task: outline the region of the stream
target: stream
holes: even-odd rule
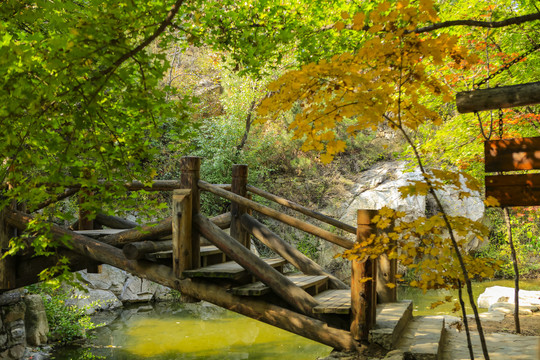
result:
[[[57,349],[53,354],[55,360],[84,359],[133,360],[147,359],[158,360],[193,360],[197,359],[224,360],[236,360],[245,359],[256,360],[279,359],[312,360],[329,355],[332,348],[203,302],[190,304],[161,303],[129,307],[116,311],[98,313],[92,320],[97,324],[106,324],[94,330],[90,347],[65,347]],[[453,302],[446,303],[431,310],[431,303],[449,296],[457,300],[457,291],[431,290],[424,294],[421,290],[400,285],[398,289],[398,299],[413,299],[414,315],[427,315],[448,314],[461,317],[461,312],[452,314]],[[502,286],[513,287],[513,280],[496,280],[473,284],[475,299],[489,286]],[[520,281],[522,290],[540,290],[540,280]],[[473,313],[468,306],[467,314]]]

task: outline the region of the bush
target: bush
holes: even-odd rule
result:
[[[92,323],[91,319],[85,312],[84,308],[81,309],[75,306],[66,306],[66,302],[70,297],[66,292],[59,288],[52,288],[42,284],[37,284],[28,287],[30,292],[36,293],[41,295],[43,300],[49,327],[49,332],[48,336],[50,340],[65,344],[69,343],[77,339],[86,338],[88,330],[96,328],[96,325]]]

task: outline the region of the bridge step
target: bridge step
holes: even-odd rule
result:
[[[312,295],[318,294],[321,291],[326,290],[328,277],[323,275],[310,275],[299,274],[295,275],[286,276],[296,285],[302,288]],[[260,296],[271,292],[271,289],[261,281],[245,285],[231,289],[231,292],[236,295],[245,296]]]
[[[412,301],[408,300],[398,301],[398,302],[379,304],[377,306],[377,313],[375,326],[370,332],[370,342],[376,343],[388,350],[394,349],[403,331],[412,318]]]
[[[318,301],[320,305],[313,308],[313,313],[328,314],[349,314],[351,307],[351,293],[350,289],[340,290],[342,289],[333,289],[324,291],[313,297]]]
[[[241,266],[235,262],[231,261],[223,263],[211,265],[197,269],[184,271],[183,275],[187,277],[194,278],[200,277],[207,278],[220,278],[236,280],[238,281],[243,279],[250,274]],[[275,268],[282,268],[286,261],[280,257],[275,258],[263,259],[267,264]]]
[[[201,266],[204,267],[215,264],[222,263],[226,262],[226,255],[219,250],[216,246],[210,245],[205,246],[200,246]],[[168,250],[159,252],[146,254],[146,259],[153,261],[158,261],[162,259],[172,259],[172,250]]]

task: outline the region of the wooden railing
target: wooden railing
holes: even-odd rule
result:
[[[172,216],[158,223],[139,226],[132,222],[112,216],[97,214],[96,221],[106,226],[131,229],[101,237],[96,241],[53,226],[54,236],[64,236],[69,233],[73,238],[74,250],[87,258],[109,263],[131,271],[150,272],[148,276],[168,285],[179,287],[189,295],[197,295],[196,285],[182,282],[184,271],[199,268],[201,243],[208,239],[231,259],[237,262],[269,286],[290,305],[301,313],[314,317],[313,308],[317,303],[312,296],[299,289],[285,277],[263,262],[249,250],[252,236],[259,240],[304,273],[310,275],[327,275],[332,289],[347,289],[348,286],[278,236],[249,214],[253,211],[347,249],[352,249],[355,241],[251,200],[251,194],[259,196],[321,222],[356,236],[356,241],[360,242],[376,230],[370,220],[376,212],[365,210],[358,211],[358,227],[354,227],[248,184],[248,168],[244,165],[233,165],[232,184],[212,185],[200,179],[201,158],[195,157],[184,157],[181,161],[181,180],[155,181],[150,187],[136,181],[125,185],[127,190],[172,191]],[[352,261],[351,298],[352,310],[350,331],[355,340],[367,340],[369,331],[374,324],[378,287],[379,297],[385,302],[396,301],[395,289],[386,288],[385,283],[395,283],[396,260],[382,262],[377,271],[378,261],[369,259]],[[206,191],[232,202],[231,212],[209,219],[201,215],[200,191]],[[0,240],[9,239],[8,229],[12,227],[24,229],[32,219],[29,215],[14,211],[4,211],[0,217]],[[175,281],[160,267],[148,268],[143,259],[147,253],[172,249],[172,271]],[[13,288],[15,280],[9,277],[16,272],[8,257],[0,261],[0,277],[4,277],[2,284],[4,289]],[[44,207],[54,202],[79,193],[80,188],[75,187],[39,206]],[[84,221],[88,214],[80,212],[79,229],[91,228],[92,224]],[[78,255],[65,250],[81,266],[91,266]],[[235,307],[234,301],[223,299],[213,299],[227,308]],[[92,194],[82,188],[82,202]],[[260,315],[270,324],[274,315]],[[230,236],[219,230],[230,226]],[[194,297],[214,297],[204,290],[204,294]],[[35,281],[29,274],[22,282]],[[124,246],[123,254],[113,249]],[[248,313],[252,310],[242,308],[240,313]],[[332,342],[339,342],[336,335]],[[172,235],[171,239],[162,238]]]

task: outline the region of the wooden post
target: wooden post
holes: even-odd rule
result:
[[[91,212],[87,210],[83,209],[83,205],[88,199],[94,195],[93,192],[89,191],[88,189],[83,187],[79,194],[79,211],[78,230],[94,230],[94,219],[90,220],[89,216],[90,216]],[[87,269],[87,273],[101,273],[101,266],[96,264],[92,264]]]
[[[376,274],[376,260],[366,259],[358,259],[352,261],[351,292],[351,333],[354,339],[358,341],[368,341],[369,331],[373,326],[375,322],[376,312]],[[358,210],[357,242],[359,242],[370,236],[374,231],[374,227],[371,221],[372,217],[378,212],[374,210]],[[365,280],[365,278],[371,278],[371,280]]]
[[[191,215],[194,216],[200,212],[200,194],[198,184],[200,177],[200,173],[201,157],[188,156],[190,157],[181,157],[181,176],[180,181],[183,189],[187,189],[191,190]],[[191,251],[192,257],[191,266],[195,269],[200,267],[200,236],[198,231],[192,228],[191,233],[191,241],[192,247]]]
[[[246,207],[235,202],[232,202],[231,209],[232,218],[231,221],[230,233],[231,237],[235,239],[247,248],[250,249],[250,233],[243,228],[240,220],[241,216],[247,212],[247,208]],[[236,194],[243,197],[247,197],[247,187],[248,165],[233,165],[232,170],[232,176],[231,191]]]
[[[397,268],[397,258],[389,259],[388,255],[384,254],[377,259],[377,274],[376,291],[379,303],[388,303],[397,301],[397,284],[396,280]],[[398,242],[394,240],[390,240],[391,246],[396,247]],[[384,231],[388,232],[394,231],[390,228]],[[394,286],[389,287],[388,284],[393,284]]]
[[[194,264],[192,255],[194,245],[192,242],[192,203],[191,190],[187,189],[181,190],[174,190],[172,207],[173,211],[172,222],[172,241],[173,269],[174,273],[177,278],[182,278],[182,271],[187,270],[194,269]]]
[[[397,286],[392,287],[388,287],[387,284],[392,284],[396,285],[397,259],[392,259],[390,260],[386,254],[382,254],[377,260],[377,281],[376,290],[380,303],[397,302]]]
[[[5,210],[0,210],[0,280],[0,290],[9,290],[15,288],[16,275],[15,270],[15,260],[13,257],[9,256],[2,258],[4,254],[9,248],[9,241],[12,236],[12,228],[8,225],[7,220],[5,216]]]

